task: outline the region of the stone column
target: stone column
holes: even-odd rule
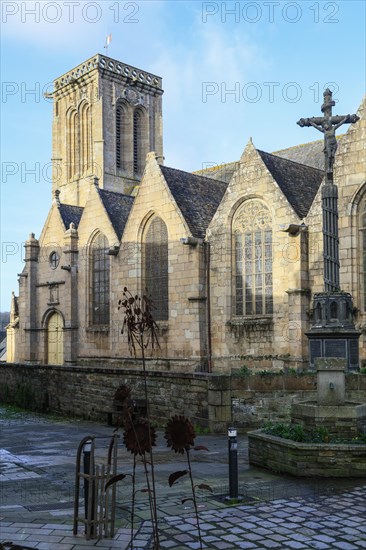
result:
[[[290,283],[291,287],[286,291],[288,295],[288,331],[283,333],[285,338],[287,334],[291,354],[297,361],[299,367],[304,367],[304,357],[306,357],[308,350],[308,343],[305,334],[308,322],[308,312],[310,304],[308,257],[308,228],[304,225],[300,225],[298,229],[297,233],[289,233],[289,251],[292,249],[290,245],[295,248],[297,252],[297,256],[293,263],[289,264],[289,270],[292,269],[292,277],[290,276]]]
[[[78,327],[79,323],[78,318],[78,256],[79,252],[78,247],[78,232],[72,222],[69,229],[65,232],[64,239],[64,253],[68,267],[68,272],[64,297],[65,297],[63,310],[65,318],[64,337],[64,362],[76,362],[78,354],[79,331]]]
[[[338,191],[337,186],[328,181],[322,187],[322,201],[323,223],[323,246],[324,268],[324,287],[325,292],[337,292],[340,288],[339,269],[340,265],[339,260],[338,216]]]
[[[22,275],[25,280],[24,286],[26,287],[25,295],[26,299],[26,316],[24,320],[24,328],[25,332],[24,339],[24,360],[29,362],[37,361],[39,356],[39,333],[37,325],[37,289],[36,287],[38,279],[38,261],[40,248],[39,243],[32,232],[25,244],[25,255],[26,271]]]

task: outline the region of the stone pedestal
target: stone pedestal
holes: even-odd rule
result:
[[[345,386],[345,371],[346,361],[343,359],[331,358],[317,358],[315,362],[317,370],[317,401],[309,401],[292,404],[291,415],[292,422],[302,424],[307,431],[311,432],[318,428],[325,428],[331,437],[348,440],[366,431],[366,404],[350,402],[346,401]]]
[[[317,370],[317,401],[319,406],[343,406],[345,403],[345,369],[346,363],[344,359],[328,358],[316,358],[315,363]]]
[[[338,292],[328,292],[318,293],[314,295],[313,304],[313,323],[311,329],[306,335],[309,341],[309,363],[310,369],[315,369],[315,362],[317,358],[336,358],[345,360],[346,366],[346,370],[351,371],[359,370],[359,346],[358,341],[361,333],[356,330],[353,320],[353,304],[351,294],[339,291]]]

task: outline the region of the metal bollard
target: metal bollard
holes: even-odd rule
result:
[[[84,497],[85,515],[85,519],[93,522],[95,518],[94,491],[94,484],[91,480],[91,475],[94,473],[90,471],[91,459],[91,454],[92,440],[88,439],[90,440],[86,441],[83,447],[83,464],[84,474],[89,477],[84,477]],[[89,490],[93,491],[92,492],[92,504],[90,512],[91,513],[89,518]],[[91,530],[90,534],[94,536],[94,525],[92,522],[91,526]]]
[[[242,498],[238,493],[238,474],[237,437],[237,429],[231,426],[228,430],[228,443],[229,465],[229,495],[225,500],[242,500]]]

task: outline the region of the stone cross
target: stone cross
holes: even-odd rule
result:
[[[350,115],[332,116],[332,109],[335,105],[335,102],[332,98],[332,92],[327,88],[324,93],[324,102],[321,108],[324,115],[323,117],[302,118],[296,123],[302,127],[306,126],[308,127],[312,126],[324,134],[324,143],[325,169],[328,181],[333,181],[333,168],[337,146],[337,142],[335,132],[341,125],[358,122],[359,118],[356,114]]]
[[[335,106],[335,102],[332,98],[332,92],[327,88],[324,93],[324,102],[321,108],[324,117],[301,118],[297,123],[301,127],[308,126],[312,126],[324,134],[324,149],[326,178],[322,190],[323,236],[324,283],[324,288],[325,292],[336,292],[340,290],[340,284],[339,273],[340,269],[339,258],[338,215],[338,191],[337,187],[333,182],[333,168],[337,146],[335,132],[342,124],[355,123],[360,119],[357,115],[333,116],[331,108]]]

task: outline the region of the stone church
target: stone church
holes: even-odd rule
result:
[[[13,294],[8,332],[8,362],[60,365],[127,365],[130,359],[126,335],[121,333],[123,313],[117,308],[125,287],[140,295],[147,289],[154,301],[154,316],[158,326],[160,347],[152,352],[147,349],[149,368],[185,372],[229,373],[245,364],[252,369],[308,368],[308,340],[305,334],[311,325],[313,293],[323,291],[323,251],[320,189],[324,175],[323,139],[269,154],[248,141],[238,161],[192,174],[164,165],[162,125],[162,78],[98,54],[54,81],[53,102],[53,201],[40,237],[31,233],[25,245],[25,266],[19,277],[19,296]],[[359,122],[351,125],[339,139],[334,174],[339,190],[340,277],[342,290],[352,293],[356,326],[360,331],[360,358],[366,360],[366,122],[364,101],[358,110]]]

